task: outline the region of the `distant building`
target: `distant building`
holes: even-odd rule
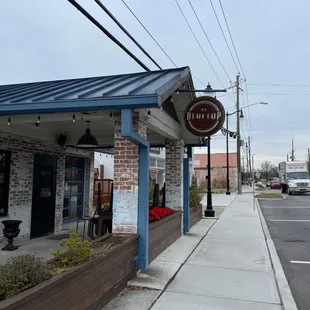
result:
[[[150,177],[151,183],[159,183],[160,188],[164,185],[165,179],[165,148],[150,148],[150,156],[149,161]],[[95,178],[109,179],[113,179],[114,169],[114,159],[113,150],[103,149],[99,152],[95,152],[95,161],[94,165],[95,171]]]
[[[217,189],[226,189],[227,184],[226,179],[227,174],[226,163],[226,153],[215,153],[211,155],[211,176],[212,188]],[[207,154],[194,154],[194,171],[198,182],[198,186],[202,188],[207,188],[207,179],[206,181],[208,161]],[[229,153],[229,167],[230,185],[231,189],[235,189],[237,186],[237,153]]]

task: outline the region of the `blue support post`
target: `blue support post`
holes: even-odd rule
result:
[[[139,177],[138,200],[138,235],[139,235],[137,268],[144,271],[148,266],[148,254],[149,232],[149,223],[148,219],[149,209],[149,148],[141,145],[139,148]]]
[[[191,161],[192,155],[192,148],[188,146],[187,151],[187,158],[184,158],[183,167],[183,232],[185,233],[189,232],[190,228],[190,206],[189,195],[190,179],[189,162]]]
[[[148,266],[148,244],[149,240],[148,236],[149,228],[148,216],[149,212],[149,145],[148,141],[136,133],[133,129],[133,115],[132,110],[128,109],[122,109],[121,112],[121,135],[135,144],[139,146],[139,165],[138,196],[138,237],[139,235],[138,244],[138,251],[137,268],[144,271]]]

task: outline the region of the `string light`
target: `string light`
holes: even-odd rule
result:
[[[8,122],[8,126],[12,125],[11,124],[11,117],[9,115]]]
[[[76,122],[76,118],[74,113],[72,117],[72,122],[75,123]]]

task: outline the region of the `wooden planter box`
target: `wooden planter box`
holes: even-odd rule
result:
[[[90,309],[100,309],[123,289],[131,278],[135,276],[136,272],[136,263],[135,258],[137,254],[137,243],[138,237],[135,235],[126,240],[123,245],[116,248],[105,256],[99,256],[74,268],[70,271],[55,277],[13,297],[0,302],[0,309],[12,310],[17,309],[28,310],[32,309],[41,310],[49,310],[56,309],[60,310],[71,309],[81,310]]]
[[[160,254],[168,247],[181,237],[181,212],[177,212],[165,218],[164,218],[157,222],[149,223],[149,262],[150,263]]]
[[[202,207],[203,206],[199,205],[198,206],[190,208],[190,227],[194,226],[194,225],[202,219]]]

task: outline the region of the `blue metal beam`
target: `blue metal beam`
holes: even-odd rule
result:
[[[190,179],[189,162],[191,161],[192,157],[192,148],[188,146],[187,151],[187,158],[184,158],[183,167],[183,232],[185,233],[189,232],[190,228],[190,204],[189,195]]]
[[[42,103],[38,102],[20,103],[11,104],[7,103],[2,105],[0,103],[0,115],[16,115],[39,114],[55,113],[78,112],[83,112],[96,110],[115,109],[140,109],[157,108],[159,107],[159,103],[157,95],[147,95],[143,96],[115,97],[95,99],[66,100],[54,102],[46,102]]]
[[[121,112],[121,135],[135,144],[139,146],[139,169],[138,192],[138,237],[139,235],[138,244],[138,253],[137,268],[144,271],[148,266],[148,258],[149,226],[148,218],[149,208],[148,204],[149,202],[149,145],[148,141],[143,138],[139,135],[133,130],[133,114],[132,110],[128,109],[122,109]]]

